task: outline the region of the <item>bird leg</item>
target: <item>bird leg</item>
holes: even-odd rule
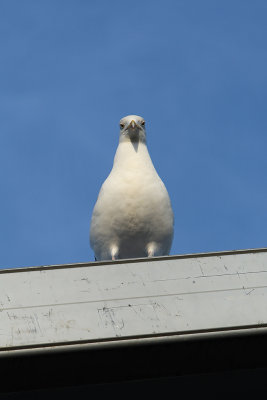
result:
[[[111,258],[114,262],[117,258],[118,260],[119,249],[117,245],[113,244],[110,246],[110,250]]]
[[[157,244],[154,242],[150,242],[146,247],[147,256],[150,257],[154,257],[156,253],[157,249]]]

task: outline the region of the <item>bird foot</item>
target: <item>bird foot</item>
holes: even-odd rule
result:
[[[150,257],[154,257],[156,253],[157,249],[157,244],[155,242],[151,242],[146,246],[147,256]]]
[[[117,258],[118,260],[119,249],[117,245],[111,245],[110,250],[111,258],[114,262]]]

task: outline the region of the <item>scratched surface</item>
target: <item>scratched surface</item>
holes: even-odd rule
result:
[[[0,347],[4,348],[9,347],[47,344],[61,342],[88,340],[166,333],[248,325],[261,325],[267,323],[267,252],[263,251],[256,253],[198,257],[119,264],[62,268],[58,269],[20,271],[0,274]]]

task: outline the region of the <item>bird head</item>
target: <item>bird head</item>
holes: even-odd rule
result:
[[[125,117],[120,120],[120,136],[122,139],[125,138],[125,140],[130,140],[133,142],[146,142],[146,138],[145,121],[141,116],[134,115],[130,115]]]

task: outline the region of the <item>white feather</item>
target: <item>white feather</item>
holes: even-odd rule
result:
[[[165,186],[159,177],[154,167],[147,149],[144,129],[139,129],[138,136],[133,138],[129,132],[121,132],[120,141],[116,153],[113,167],[108,177],[103,184],[93,211],[90,233],[90,242],[97,260],[105,260],[121,258],[132,258],[165,255],[169,254],[173,236],[173,213],[169,197]],[[134,120],[141,127],[140,123],[143,119],[137,116],[128,116],[121,120],[128,122]]]

